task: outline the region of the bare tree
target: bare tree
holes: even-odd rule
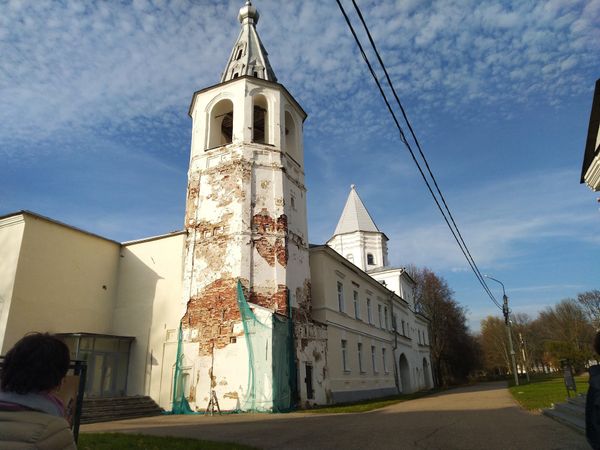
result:
[[[588,291],[578,294],[577,299],[580,304],[588,316],[593,325],[597,330],[600,329],[600,290],[595,289],[595,290]]]
[[[489,316],[481,322],[481,331],[480,342],[484,356],[483,360],[484,366],[487,371],[497,375],[503,375],[511,372],[511,366],[507,341],[506,326],[503,319],[493,316]]]
[[[433,373],[437,383],[443,385],[464,381],[470,372],[478,366],[480,353],[477,341],[469,332],[466,322],[465,309],[454,300],[452,291],[445,280],[426,268],[420,269],[413,266],[407,269],[417,284],[415,295],[415,308],[430,319],[430,347]]]

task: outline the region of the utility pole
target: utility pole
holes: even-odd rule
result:
[[[504,315],[507,332],[513,372],[516,386],[519,386],[519,382],[516,364],[515,353],[512,340],[511,324],[509,314],[510,316],[510,312],[508,304],[508,298],[505,292],[504,284],[500,281],[494,278],[487,275],[483,275],[487,278],[497,282],[502,286],[503,292],[503,303],[502,310]]]
[[[521,334],[519,331],[519,336],[520,344],[523,360],[524,368],[526,376],[527,381],[529,384],[530,380],[526,353],[525,342]]]

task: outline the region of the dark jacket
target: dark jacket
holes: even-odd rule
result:
[[[586,436],[589,443],[593,449],[600,449],[600,365],[595,365],[589,368],[589,387],[586,399]]]

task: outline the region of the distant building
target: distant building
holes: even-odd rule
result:
[[[242,27],[219,84],[194,93],[189,112],[193,124],[184,231],[123,243],[115,242],[24,210],[0,218],[0,352],[5,353],[25,332],[36,330],[63,334],[74,358],[87,360],[89,366],[86,393],[90,398],[148,394],[166,409],[171,409],[174,399],[183,398],[192,410],[206,408],[213,390],[222,409],[278,410],[363,399],[432,387],[428,322],[414,307],[414,281],[404,269],[388,267],[387,237],[377,228],[353,186],[333,237],[324,245],[308,247],[302,128],[306,113],[283,85],[278,83],[256,30],[258,12],[248,1],[238,14]]]
[[[600,78],[596,82],[591,111],[584,155],[583,164],[580,182],[584,183],[594,191],[600,191]]]

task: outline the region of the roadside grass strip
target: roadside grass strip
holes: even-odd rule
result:
[[[566,401],[568,397],[564,382],[563,376],[555,376],[551,377],[546,377],[539,379],[532,379],[529,384],[522,384],[519,386],[514,386],[514,382],[509,383],[509,390],[513,396],[522,407],[529,410],[538,410],[551,407],[552,403],[558,403]],[[588,389],[588,375],[575,376],[577,390],[577,394],[586,394]]]
[[[166,436],[153,436],[138,434],[110,433],[81,433],[79,436],[78,449],[81,450],[189,450],[252,450],[257,448],[238,444],[218,442]]]
[[[302,413],[334,414],[339,413],[358,413],[365,412],[385,407],[394,404],[427,396],[440,391],[442,389],[432,389],[434,390],[422,391],[405,395],[399,395],[371,400],[367,400],[354,403],[345,404],[341,404],[333,406],[316,407],[309,409],[295,411]]]

